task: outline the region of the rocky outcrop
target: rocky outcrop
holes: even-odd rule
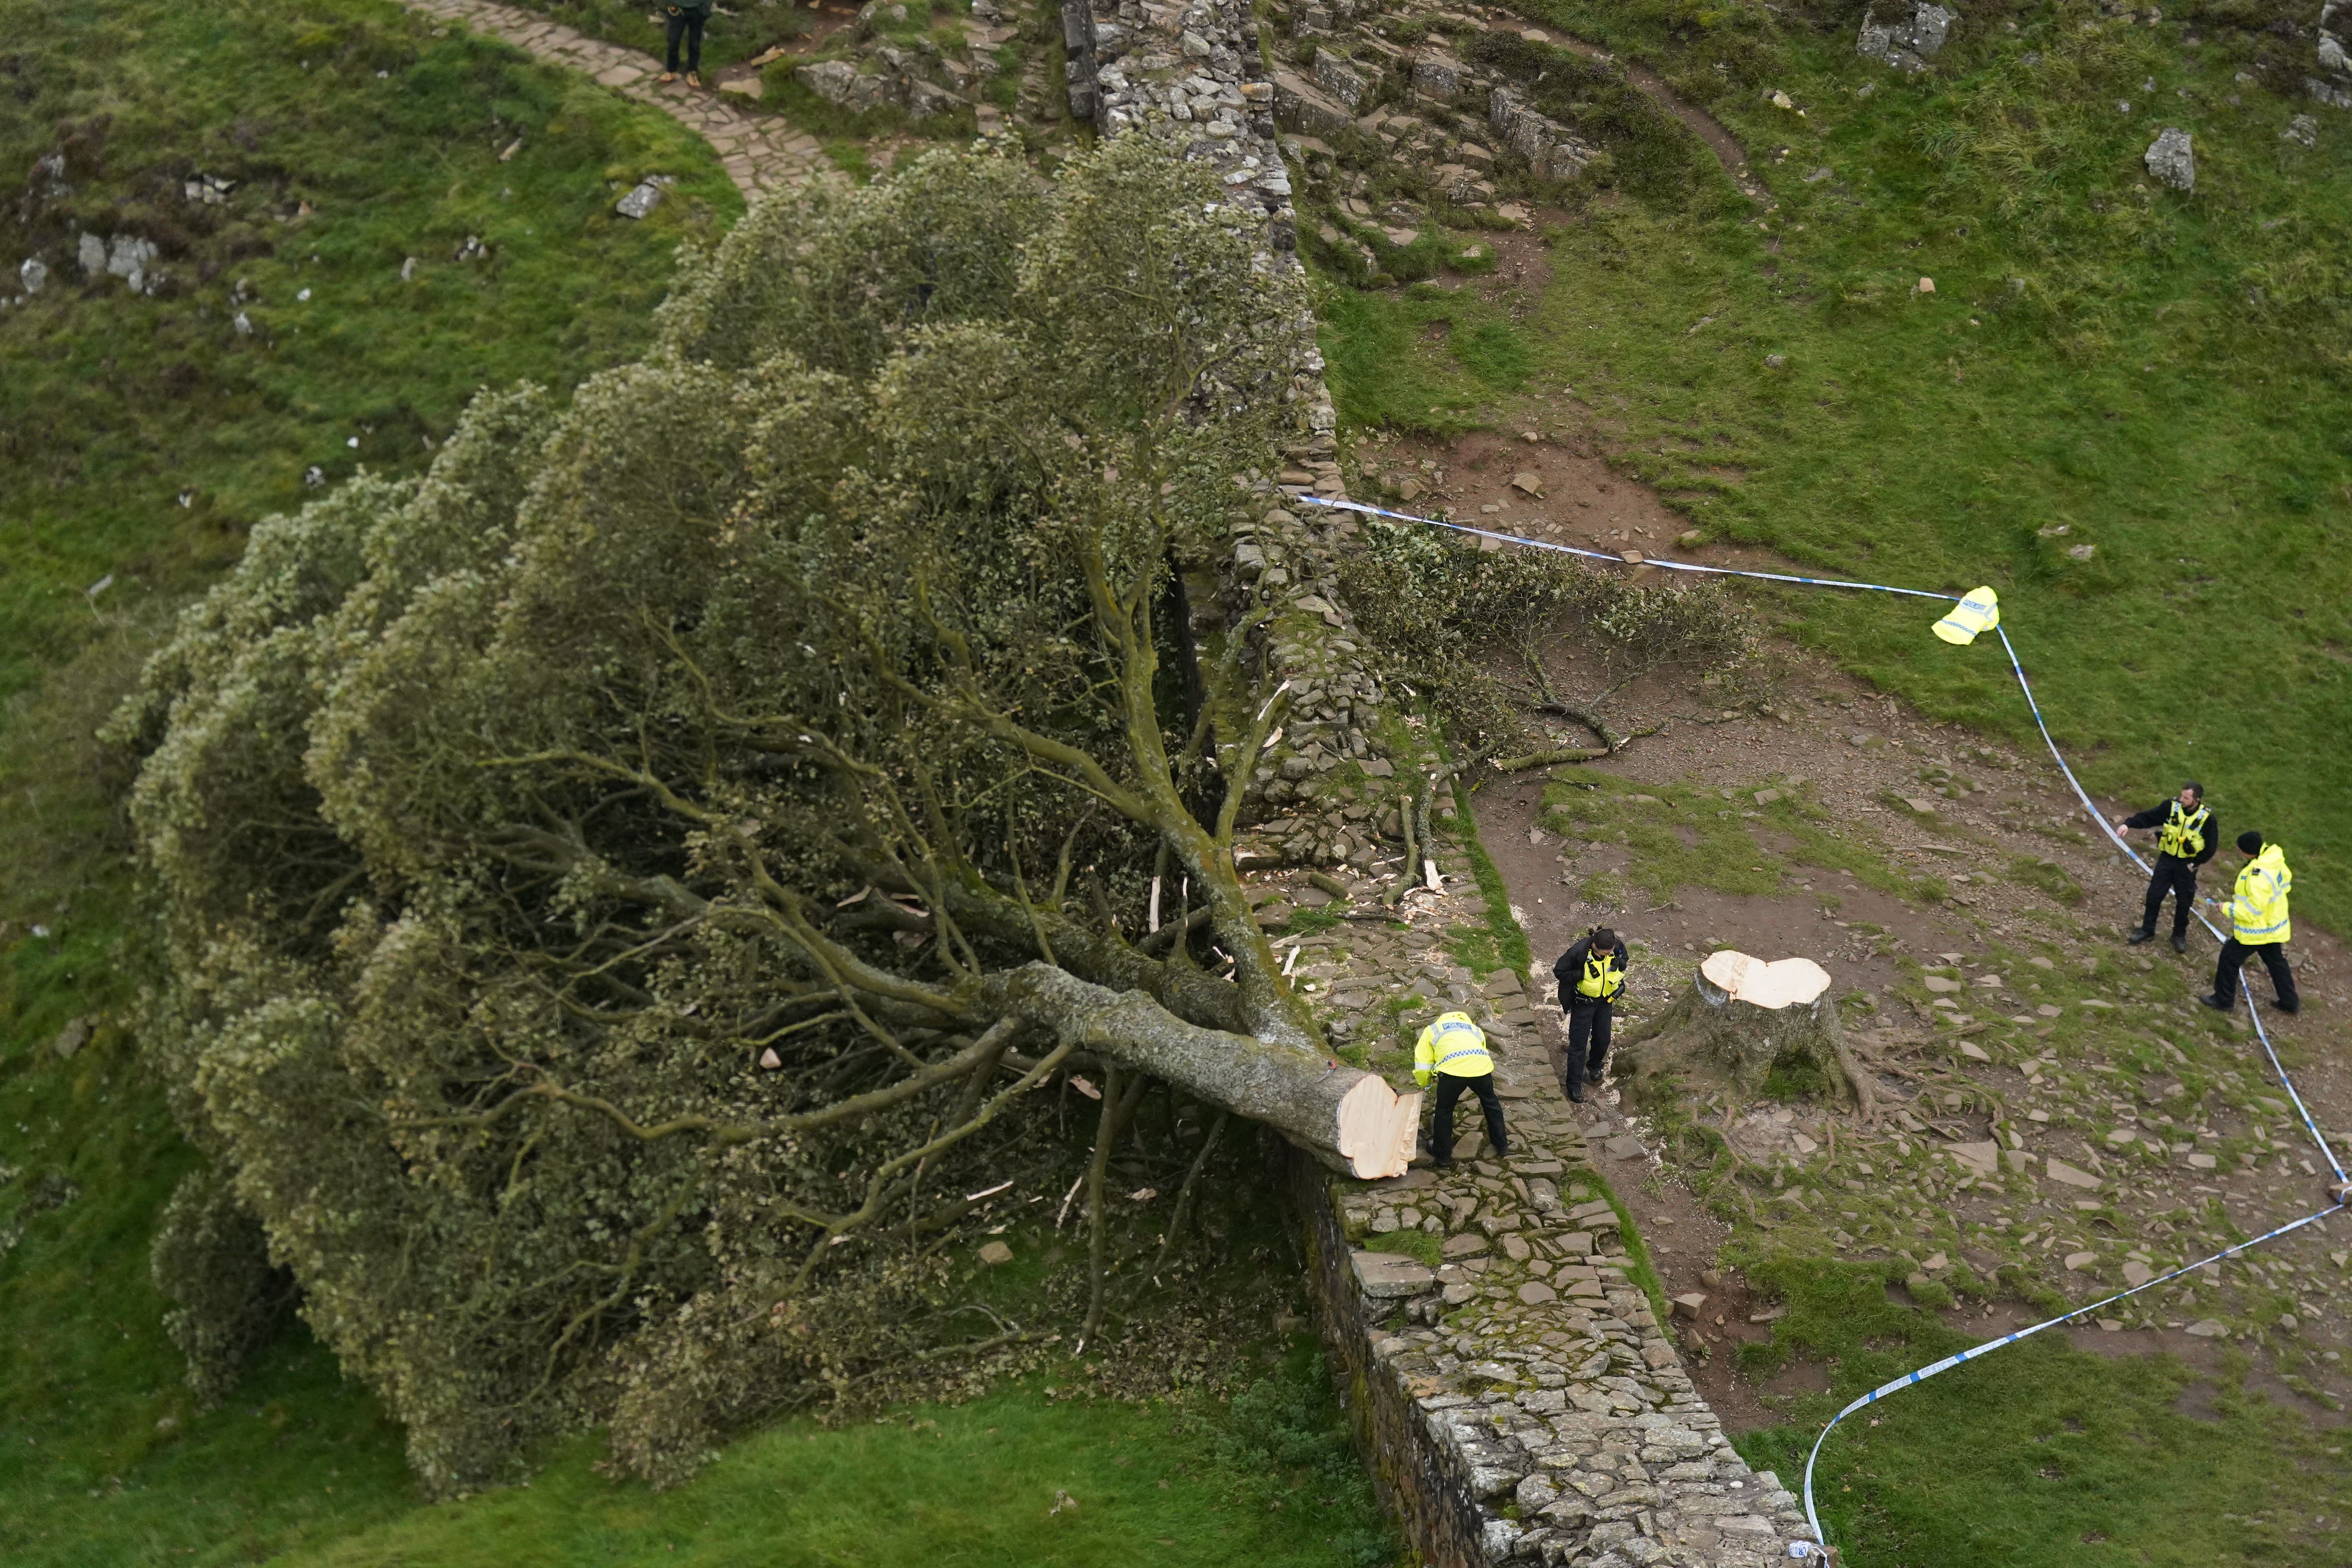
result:
[[[979,50],[946,46],[929,33],[910,25],[910,14],[901,0],[870,0],[859,12],[854,52],[795,68],[794,78],[821,98],[854,113],[893,106],[921,119],[944,115],[972,106],[981,86],[997,68],[994,58]]]
[[[152,294],[163,280],[163,274],[152,267],[159,252],[153,241],[136,236],[118,233],[110,239],[84,231],[78,236],[77,262],[86,277],[92,279],[110,275],[121,278],[131,291]]]
[[[1597,155],[1597,150],[1566,128],[1527,107],[1510,89],[1497,87],[1489,91],[1488,121],[1504,144],[1526,159],[1531,171],[1540,179],[1563,182],[1579,176]]]
[[[2318,102],[2340,110],[2352,110],[2352,0],[2325,0],[2317,21],[2316,72],[2305,79],[2305,87]]]
[[[1926,70],[1929,61],[1944,45],[1958,15],[1929,0],[1916,0],[1906,9],[1898,1],[1886,20],[1878,19],[1874,6],[1866,9],[1857,39],[1857,53],[1914,74]]]

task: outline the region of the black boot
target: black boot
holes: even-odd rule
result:
[[[2141,945],[2154,939],[2155,933],[2153,928],[2144,927],[2131,933],[2126,939],[2127,945]]]
[[[2228,1012],[2232,1010],[2234,1001],[2224,1001],[2217,994],[2200,994],[2197,999],[2202,1005],[2216,1011]]]
[[[1571,1079],[1565,1082],[1565,1089],[1567,1097],[1571,1102],[1583,1103],[1586,1099],[1581,1080]]]
[[[2188,949],[2188,942],[2185,931],[2177,931],[2171,937],[2171,945],[2177,953],[2186,954]]]

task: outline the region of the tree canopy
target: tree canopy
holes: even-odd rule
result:
[[[1104,1075],[1103,1142],[1151,1079],[1265,1122],[1329,1162],[1370,1174],[1401,1167],[1412,1103],[1331,1058],[1255,923],[1231,856],[1242,789],[1283,705],[1253,666],[1246,603],[1221,662],[1188,683],[1171,572],[1220,547],[1240,477],[1269,472],[1311,344],[1300,284],[1208,176],[1134,139],[1078,158],[1050,185],[1010,157],[939,152],[884,184],[760,205],[710,254],[686,254],[651,353],[561,395],[530,385],[481,395],[419,481],[363,478],[255,531],[242,564],[184,620],[110,731],[143,761],[132,802],[163,961],[145,1045],[212,1170],[184,1189],[158,1252],[203,1388],[225,1387],[275,1268],[290,1273],[309,1322],[404,1422],[417,1474],[443,1493],[492,1479],[530,1437],[583,1419],[611,1420],[617,1457],[660,1479],[685,1473],[727,1424],[841,1385],[942,1282],[937,1251],[916,1244],[966,1222],[973,1193],[1038,1154],[1030,1089],[1080,1061]],[[1158,876],[1171,914],[1147,933]]]

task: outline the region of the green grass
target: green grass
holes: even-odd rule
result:
[[[1588,879],[1584,896],[1621,897],[1620,878],[1661,902],[1687,886],[1738,896],[1775,896],[1788,889],[1788,879],[1808,867],[1848,873],[1864,885],[1901,897],[1921,899],[1925,884],[1905,875],[1871,849],[1838,831],[1829,813],[1780,781],[1725,790],[1634,783],[1615,775],[1592,773],[1572,785],[1556,781],[1547,786],[1541,821],[1544,827],[1580,841],[1622,841],[1630,856],[1622,874],[1600,873]],[[1796,847],[1785,854],[1759,840],[1759,827],[1794,838]],[[1765,789],[1778,789],[1779,798],[1759,805],[1753,796]]]
[[[1410,1258],[1433,1269],[1443,1263],[1442,1241],[1437,1236],[1417,1229],[1401,1229],[1393,1232],[1374,1235],[1363,1242],[1365,1250]]]
[[[1534,963],[1528,938],[1510,909],[1508,889],[1478,837],[1475,812],[1469,805],[1469,792],[1457,780],[1454,785],[1456,811],[1442,826],[1457,837],[1470,862],[1483,898],[1485,919],[1479,926],[1454,928],[1449,933],[1449,949],[1456,959],[1482,980],[1496,969],[1506,968],[1525,974]]]
[[[2352,444],[2343,421],[2352,338],[2340,266],[2352,223],[2352,129],[2326,117],[2314,151],[2280,139],[2288,116],[2311,106],[2233,78],[2268,46],[2218,27],[2189,47],[2173,25],[2083,30],[2088,8],[2046,5],[1962,23],[1937,71],[1912,81],[1853,56],[1851,15],[1812,27],[1753,13],[1532,0],[1523,10],[1647,59],[1731,124],[1779,207],[1763,216],[1716,174],[1687,195],[1620,195],[1551,233],[1550,285],[1515,323],[1531,392],[1571,386],[1624,469],[1655,485],[1713,536],[1759,543],[1835,574],[1954,593],[1990,583],[2055,732],[2091,786],[2139,800],[2200,776],[2231,826],[2257,826],[2286,845],[2310,915],[2341,928],[2352,910],[2352,821],[2337,807],[2352,783],[2352,756],[2334,738],[2352,731]],[[1324,331],[1335,395],[1346,422],[1448,430],[1532,414],[1495,375],[1488,307],[1324,285]],[[1938,717],[2030,742],[2031,721],[1997,643],[1956,649],[1927,636],[1931,612],[1877,595],[1762,589],[1794,636]],[[2193,195],[2151,187],[2139,155],[2163,123],[2192,130],[2200,166]],[[1809,111],[1802,121],[1763,101],[1776,87]]]
[[[0,314],[0,698],[19,690],[146,596],[173,595],[233,558],[258,517],[300,504],[311,467],[331,483],[363,464],[382,473],[416,470],[478,385],[529,378],[566,384],[638,345],[681,239],[713,237],[741,205],[709,147],[669,119],[500,47],[434,31],[394,5],[354,0],[168,5],[149,0],[61,8],[5,0],[20,100],[0,122],[0,161],[21,170],[62,149],[69,194],[29,198],[0,221],[8,256],[45,258],[49,284],[26,305]],[[74,265],[77,233],[151,237],[166,280],[151,299]],[[652,172],[677,176],[667,201],[641,224],[612,213],[620,191]],[[201,171],[236,182],[221,205],[184,201],[180,184]],[[488,253],[453,260],[471,236]]]
[[[1517,382],[1487,381],[1472,365],[1492,370],[1494,360],[1473,350],[1467,359],[1435,352],[1434,343],[1451,343],[1456,333],[1486,335],[1508,331],[1496,313],[1469,294],[1421,286],[1399,295],[1368,294],[1324,280],[1315,289],[1329,381],[1343,416],[1362,426],[1420,429],[1448,436],[1475,427],[1493,417],[1493,398]]]
[[[0,213],[0,247],[48,263],[47,289],[0,321],[0,1559],[15,1564],[247,1562],[381,1521],[416,1504],[398,1432],[298,1323],[288,1324],[226,1407],[194,1411],[146,1261],[158,1209],[193,1160],[121,1023],[139,984],[109,775],[89,741],[170,609],[236,554],[255,521],[313,495],[303,472],[415,471],[478,385],[530,377],[564,387],[641,344],[680,240],[714,237],[740,204],[709,149],[671,121],[568,75],[369,0],[177,6],[144,0],[62,8],[0,3],[15,100],[0,124],[0,161],[19,171],[62,149],[66,193],[37,178]],[[150,297],[74,265],[76,234],[152,237],[166,281]],[[678,180],[653,217],[635,225],[610,212],[619,190],[656,171]],[[47,1047],[75,1016],[100,1018],[97,1037],[67,1063]],[[202,172],[236,182],[222,205],[185,201],[180,183]],[[468,235],[488,255],[453,261]]]
[[[535,11],[586,35],[640,50],[658,59],[665,55],[667,34],[665,6],[653,0],[509,0],[522,8]],[[809,14],[782,0],[749,0],[744,5],[728,7],[734,15],[714,14],[706,24],[701,61],[706,74],[744,61],[772,46],[799,37],[810,30]]]
[[[603,1479],[593,1468],[602,1445],[592,1436],[569,1444],[530,1486],[424,1510],[326,1547],[275,1559],[289,1568],[566,1568],[580,1563],[864,1565],[1161,1564],[1200,1568],[1272,1563],[1349,1568],[1391,1560],[1318,1357],[1301,1348],[1228,1405],[1212,1410],[1063,1398],[1038,1385],[960,1405],[918,1407],[829,1429],[806,1419],[784,1422],[737,1445],[688,1486],[663,1495]]]
[[[2339,1433],[2315,1432],[2305,1417],[2241,1390],[2245,1359],[2232,1356],[2203,1420],[2175,1408],[2194,1375],[2171,1357],[2110,1358],[2074,1351],[2056,1333],[2038,1336],[1904,1391],[1848,1418],[1822,1447],[1814,1497],[1832,1542],[1849,1546],[1856,1563],[1937,1568],[1998,1563],[2011,1568],[2111,1562],[2160,1565],[2342,1563],[2339,1518],[2352,1498]],[[1789,1306],[1769,1341],[1742,1359],[1759,1376],[1799,1356],[1831,1369],[1831,1389],[1788,1402],[1788,1424],[1738,1438],[1742,1456],[1795,1489],[1819,1428],[1850,1398],[1906,1371],[1977,1342],[1928,1313],[1890,1300],[1886,1286],[1902,1268],[1783,1259],[1752,1261],[1749,1275]]]

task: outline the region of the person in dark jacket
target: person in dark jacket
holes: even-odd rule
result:
[[[1623,987],[1628,953],[1618,935],[1607,927],[1595,927],[1560,956],[1554,967],[1560,1002],[1568,1019],[1570,1037],[1562,1071],[1563,1088],[1570,1101],[1584,1102],[1587,1081],[1598,1089],[1609,1050],[1614,1002]]]
[[[673,0],[662,7],[667,26],[666,69],[657,79],[664,84],[676,80],[678,69],[681,40],[687,45],[687,80],[689,87],[699,89],[703,84],[698,72],[704,30],[716,0]]]
[[[2158,917],[2168,893],[2177,897],[2171,943],[2176,952],[2187,952],[2187,931],[2196,895],[2198,869],[2211,858],[2221,840],[2211,809],[2202,800],[2202,785],[2193,781],[2184,783],[2177,797],[2129,816],[2117,818],[2115,825],[2123,831],[2160,830],[2158,854],[2147,894],[2142,925],[2127,940],[2131,946],[2153,940]]]

